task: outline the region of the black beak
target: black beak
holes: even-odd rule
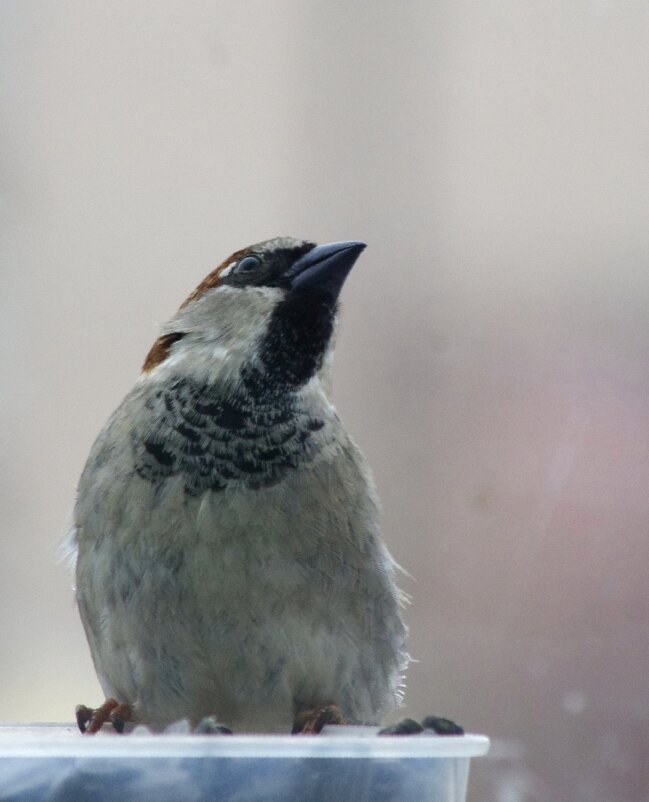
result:
[[[316,288],[324,291],[336,299],[348,274],[359,256],[366,246],[363,242],[345,241],[316,246],[296,261],[289,271],[288,276],[292,290],[300,290],[308,288]]]

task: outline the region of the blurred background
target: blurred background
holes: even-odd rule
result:
[[[4,0],[0,5],[1,413],[0,720],[72,720],[75,703],[102,699],[73,599],[70,577],[56,555],[86,455],[99,429],[134,381],[158,327],[205,274],[236,248],[283,233],[323,241],[358,238],[370,245],[346,285],[337,356],[335,401],[374,469],[384,508],[385,536],[395,556],[415,577],[401,582],[414,599],[407,613],[412,656],[405,714],[443,714],[493,738],[491,756],[472,763],[471,802],[637,802],[649,800],[649,114],[649,7],[644,0],[453,0],[345,2],[326,0],[127,2]]]

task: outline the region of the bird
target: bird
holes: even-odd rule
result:
[[[105,702],[94,709],[80,704],[75,712],[81,732],[94,733],[109,721],[120,733],[129,720],[159,730],[184,719],[197,729],[217,720],[219,732],[316,733],[334,723],[378,725],[401,704],[408,657],[403,609],[406,598],[396,583],[397,566],[381,536],[377,492],[367,461],[344,427],[331,400],[331,370],[341,288],[366,244],[354,240],[321,244],[289,237],[279,237],[235,251],[203,280],[168,321],[146,356],[139,378],[97,436],[78,483],[70,541],[75,567],[75,597]]]

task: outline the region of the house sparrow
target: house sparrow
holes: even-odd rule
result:
[[[407,658],[400,606],[403,598],[394,581],[395,564],[379,536],[376,494],[365,459],[344,428],[329,397],[328,384],[339,291],[365,245],[357,241],[319,245],[282,236],[236,252],[205,278],[166,325],[146,358],[140,378],[103,428],[92,448],[78,486],[72,541],[76,554],[76,596],[98,677],[108,701],[95,711],[80,705],[76,713],[81,731],[97,731],[108,718],[118,730],[129,717],[157,729],[185,717],[195,726],[208,715],[236,731],[317,731],[329,721],[376,725],[399,701]]]

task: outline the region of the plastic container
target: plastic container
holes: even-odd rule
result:
[[[176,802],[214,800],[269,802],[343,802],[348,799],[357,802],[423,802],[465,802],[470,758],[487,753],[489,746],[488,737],[477,735],[442,737],[426,733],[407,736],[378,736],[374,727],[328,727],[318,736],[264,735],[221,736],[132,734],[119,736],[106,728],[95,737],[82,736],[72,725],[6,725],[0,725],[0,796],[2,800],[74,802],[78,800],[134,802]]]

